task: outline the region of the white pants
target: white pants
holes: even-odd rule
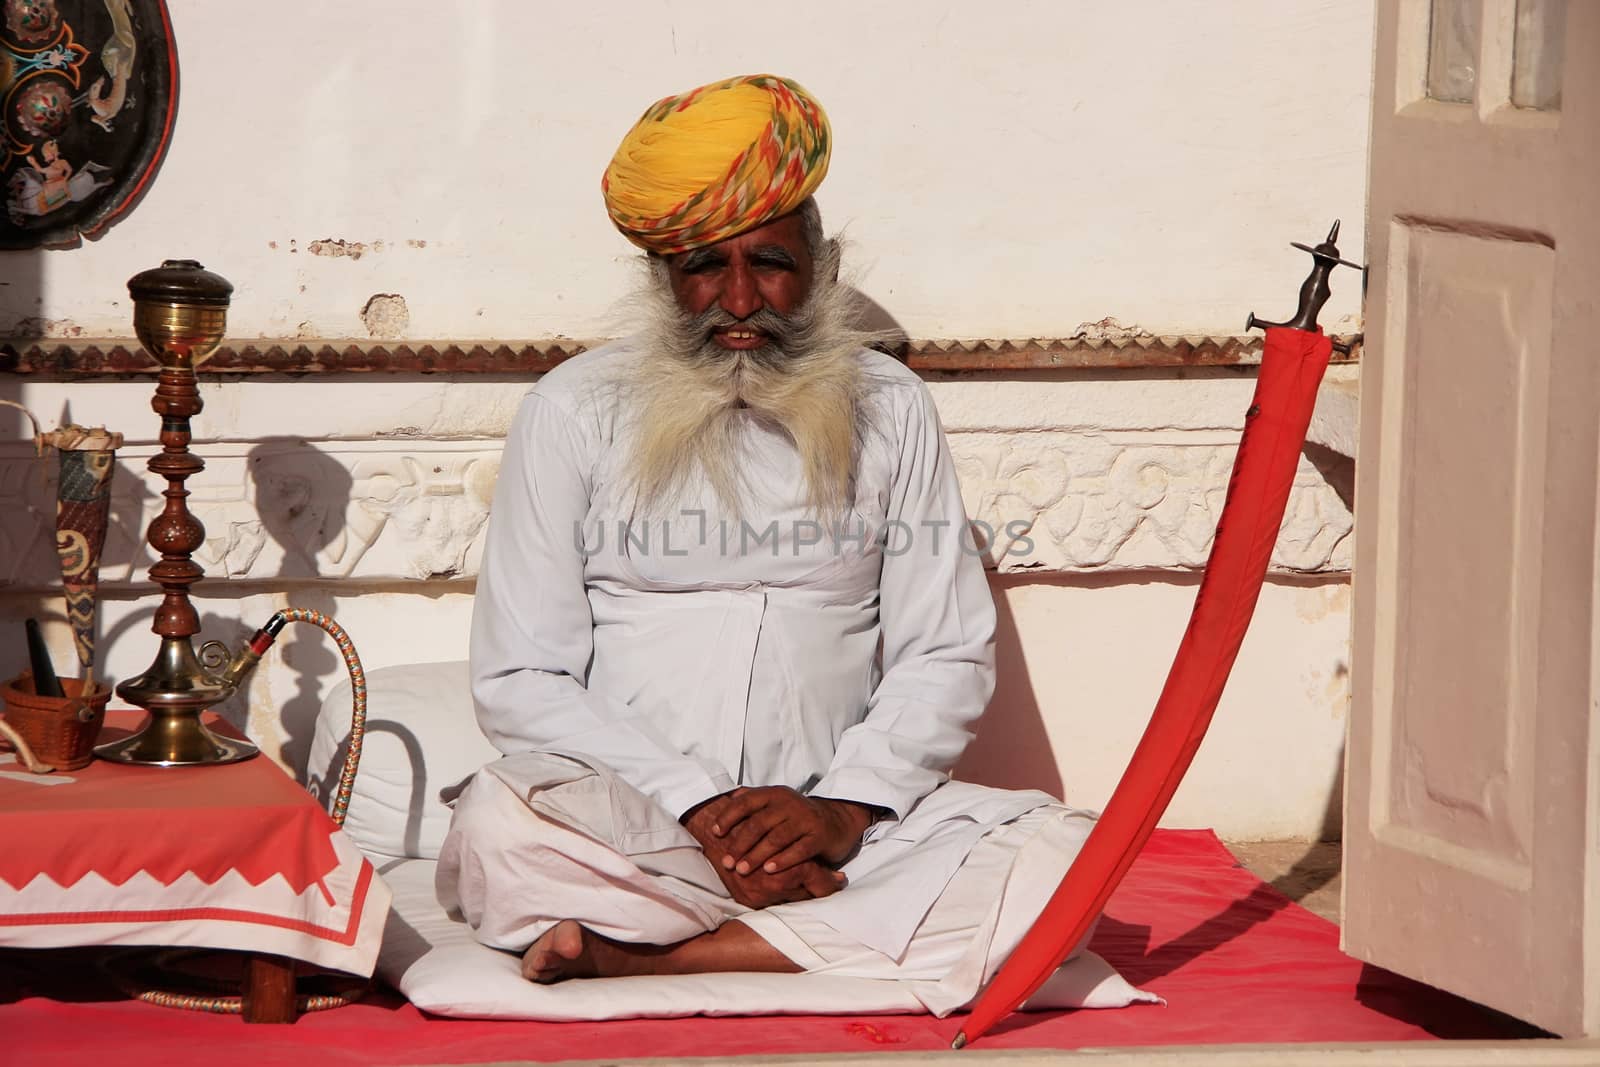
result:
[[[459,912],[483,944],[520,953],[558,921],[571,918],[603,936],[627,943],[671,944],[712,930],[736,918],[806,972],[905,981],[931,1012],[944,1015],[968,1002],[1014,949],[1072,862],[1093,824],[1091,816],[1055,805],[1040,806],[981,837],[923,918],[903,953],[894,959],[841,933],[814,915],[813,900],[752,911],[734,901],[692,837],[653,802],[632,790],[619,807],[616,784],[578,766],[563,780],[524,795],[488,768],[478,773],[458,800],[436,872],[440,903]],[[639,833],[641,820],[661,829]],[[848,900],[849,886],[836,895]]]

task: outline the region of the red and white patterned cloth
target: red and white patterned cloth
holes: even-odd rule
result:
[[[313,799],[269,759],[258,757],[241,763],[207,767],[140,767],[97,761],[82,769],[46,779],[71,779],[47,785],[5,775],[0,781],[0,946],[31,948],[119,944],[205,947],[268,952],[367,977],[374,967],[391,895],[370,863]],[[103,740],[138,722],[139,712],[111,713]]]

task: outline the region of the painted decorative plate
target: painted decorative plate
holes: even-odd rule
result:
[[[0,170],[6,209],[0,228],[0,249],[76,246],[81,237],[96,237],[137,202],[158,168],[170,139],[176,111],[178,76],[175,44],[165,0],[3,0],[0,4],[0,79],[5,151]]]

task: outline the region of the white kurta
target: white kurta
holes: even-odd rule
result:
[[[498,772],[501,780],[517,781],[517,753],[549,753],[608,770],[658,805],[666,825],[616,825],[616,843],[624,854],[647,852],[680,830],[673,820],[697,804],[740,785],[785,785],[807,793],[879,806],[893,813],[845,867],[848,889],[795,907],[875,951],[897,958],[969,853],[986,832],[1052,800],[1043,793],[1003,791],[947,780],[992,692],[994,608],[976,548],[971,540],[953,465],[930,396],[916,375],[881,353],[862,351],[864,429],[852,514],[831,531],[808,519],[798,457],[783,436],[753,423],[744,428],[753,495],[742,519],[722,515],[709,492],[690,493],[680,511],[661,518],[635,514],[624,471],[630,444],[626,405],[615,383],[634,352],[625,341],[577,357],[541,379],[525,400],[509,433],[489,526],[473,621],[470,669],[480,725],[508,758]]]

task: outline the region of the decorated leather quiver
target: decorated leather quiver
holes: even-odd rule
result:
[[[56,512],[56,545],[63,582],[63,594],[79,660],[87,675],[95,660],[95,624],[100,560],[109,524],[112,476],[115,464],[115,450],[122,444],[122,435],[102,429],[68,425],[41,436],[42,443],[58,450],[59,470]]]

